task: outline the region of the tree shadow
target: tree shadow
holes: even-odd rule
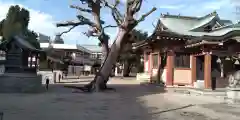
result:
[[[86,103],[84,104],[89,104],[89,106],[85,106],[81,108],[78,109],[79,113],[84,112],[91,113],[91,116],[85,116],[85,119],[94,120],[96,119],[101,120],[136,120],[134,119],[141,120],[153,120],[152,115],[150,111],[149,110],[154,108],[149,108],[145,106],[146,101],[148,96],[156,95],[161,94],[166,92],[165,88],[163,87],[159,87],[154,85],[138,84],[109,84],[109,87],[114,88],[117,90],[115,91],[109,91],[97,93],[86,93],[82,92],[78,93],[72,92],[76,90],[77,89],[71,89],[63,87],[65,85],[63,84],[59,84],[57,85],[50,85],[49,87],[49,91],[46,92],[49,93],[56,93],[61,94],[65,93],[69,94],[73,94],[81,96],[80,98],[76,99],[71,97],[67,98],[62,97],[60,98],[56,98],[57,102],[65,102],[76,103],[76,105]],[[84,86],[81,84],[66,84],[69,86]],[[89,102],[91,102],[96,105],[90,105]]]
[[[184,109],[189,107],[196,106],[192,104],[188,105],[186,105],[181,107],[170,109],[165,110],[157,112],[152,113],[152,115],[154,115],[168,112],[179,110]]]
[[[128,84],[110,84],[109,87],[115,88],[117,92],[110,91],[99,93],[73,93],[74,89],[65,88],[63,83],[58,84],[49,84],[49,90],[45,92],[37,94],[26,95],[4,94],[6,95],[0,94],[0,111],[4,112],[4,118],[10,120],[14,120],[20,118],[26,120],[39,119],[50,120],[54,119],[63,120],[70,119],[75,120],[79,119],[90,120],[147,120],[153,120],[155,115],[158,114],[185,108],[186,107],[172,109],[168,109],[164,111],[157,112],[161,106],[160,104],[165,104],[164,98],[162,98],[161,94],[166,92],[165,88],[152,85]],[[151,104],[153,101],[157,106],[148,106],[149,102]],[[69,84],[67,85],[82,86],[82,84]]]
[[[77,80],[73,81],[61,81],[58,83],[80,83],[87,82],[91,82],[93,80],[84,80],[78,81],[80,80]]]

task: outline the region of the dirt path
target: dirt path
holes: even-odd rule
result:
[[[138,83],[122,81],[116,82],[112,81],[112,85],[117,89],[117,92],[96,93],[88,94],[72,93],[70,89],[61,87],[61,85],[53,87],[49,92],[38,94],[0,94],[0,111],[4,112],[4,120],[16,120],[20,119],[25,120],[226,120],[224,119],[233,120],[237,120],[237,113],[233,114],[230,112],[225,112],[222,107],[218,108],[215,106],[223,105],[221,100],[218,100],[214,98],[208,98],[200,96],[190,96],[178,94],[168,93],[159,87],[140,85]],[[211,105],[216,107],[212,107],[208,108]],[[125,86],[121,84],[126,83]],[[236,108],[236,110],[240,110]]]

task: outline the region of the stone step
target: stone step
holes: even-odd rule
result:
[[[136,80],[140,82],[150,82],[150,77],[151,79],[150,74],[146,73],[145,73],[137,73]]]

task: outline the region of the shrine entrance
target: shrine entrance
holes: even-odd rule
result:
[[[196,56],[196,80],[200,82],[204,82],[204,56]]]

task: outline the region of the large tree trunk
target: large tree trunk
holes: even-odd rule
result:
[[[127,31],[121,28],[120,27],[118,32],[117,37],[114,42],[111,46],[111,49],[106,59],[106,60],[103,65],[96,78],[96,80],[95,87],[96,91],[100,91],[105,88],[105,85],[107,81],[106,79],[109,77],[112,71],[112,67],[116,62],[122,47],[124,45],[127,36]]]
[[[107,57],[103,63],[99,71],[96,75],[93,81],[92,81],[88,84],[84,86],[84,87],[89,90],[86,91],[90,91],[95,90],[96,92],[101,91],[107,88],[107,86],[106,85],[109,79],[108,79],[112,71],[112,68],[113,66],[116,62],[122,47],[125,42],[127,35],[127,31],[121,28],[120,27],[117,36],[117,37],[114,42],[111,46],[111,48],[107,56]]]
[[[102,58],[101,65],[102,66],[107,57],[109,52],[108,39],[102,40],[103,42],[101,44],[102,57],[101,55]]]
[[[157,75],[157,83],[160,84],[161,84],[161,77],[163,73],[164,69],[165,65],[166,67],[167,61],[167,53],[163,53],[165,54],[161,55],[161,63],[159,65]]]
[[[123,73],[123,77],[129,77],[129,76],[131,69],[131,64],[129,60],[124,60],[124,64]]]

